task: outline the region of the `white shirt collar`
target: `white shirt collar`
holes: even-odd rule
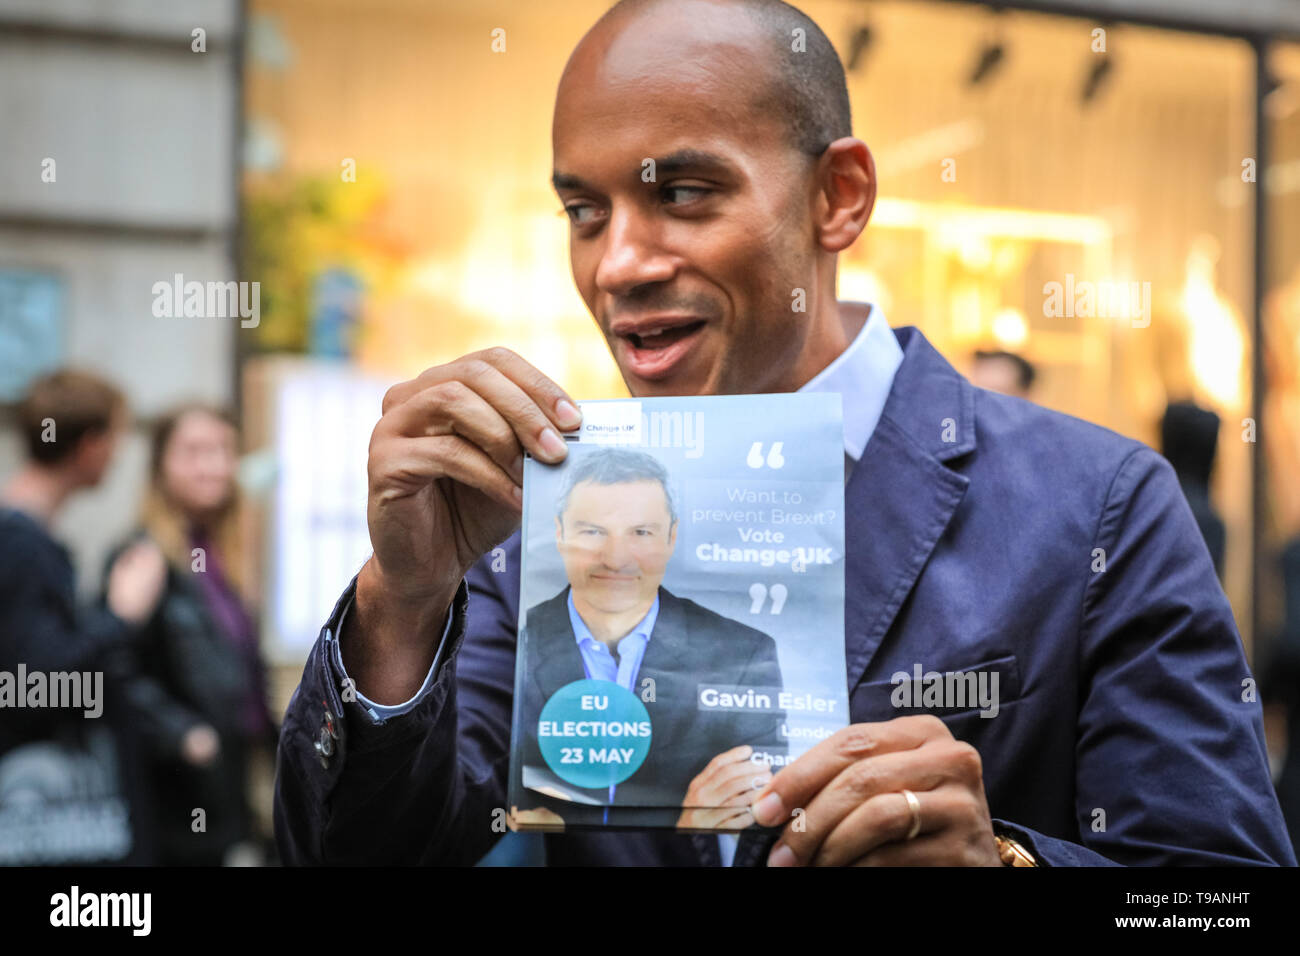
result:
[[[876,305],[867,303],[870,313],[860,332],[842,353],[801,388],[800,392],[839,392],[842,397],[845,452],[854,462],[859,460],[881,416],[896,373],[903,359],[903,352],[881,309]]]

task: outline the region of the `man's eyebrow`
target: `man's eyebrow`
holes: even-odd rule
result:
[[[669,174],[695,170],[733,170],[733,164],[724,156],[704,150],[694,149],[683,149],[653,160],[656,174],[663,173]],[[555,190],[570,189],[574,190],[593,189],[590,185],[578,175],[557,171],[553,172],[551,183]],[[640,166],[633,171],[640,178]]]
[[[552,176],[551,180],[553,188],[557,190],[566,189],[571,189],[578,190],[587,188],[586,182],[576,175],[555,171]]]
[[[654,160],[656,172],[673,173],[690,170],[717,169],[731,170],[733,165],[722,155],[698,149],[683,149]]]

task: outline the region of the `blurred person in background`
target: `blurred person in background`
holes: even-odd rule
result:
[[[17,694],[26,694],[36,673],[52,688],[57,675],[81,675],[83,704],[88,693],[99,698],[91,708],[60,706],[28,696],[23,708],[8,700],[0,724],[0,863],[149,863],[151,855],[136,762],[140,757],[133,732],[138,714],[130,705],[147,704],[151,688],[132,679],[129,649],[142,622],[153,612],[162,587],[165,566],[158,549],[140,542],[122,551],[108,571],[104,606],[80,606],[76,598],[74,567],[68,551],[50,531],[67,500],[76,492],[97,486],[109,468],[128,418],[125,400],[116,388],[93,374],[62,370],[35,380],[17,407],[28,459],[0,492],[0,669],[14,681]]]
[[[1028,360],[1013,352],[997,350],[987,351],[981,350],[974,353],[969,380],[978,387],[1028,400],[1036,375],[1036,369]]]
[[[1191,402],[1175,402],[1168,405],[1161,424],[1161,445],[1163,454],[1173,467],[1211,556],[1216,572],[1221,580],[1226,544],[1226,530],[1224,522],[1211,503],[1209,487],[1217,448],[1220,420],[1218,415]]]
[[[278,736],[266,703],[265,678],[256,626],[248,604],[251,592],[241,539],[240,502],[236,483],[238,433],[234,422],[223,410],[192,403],[162,416],[153,427],[149,483],[141,513],[141,533],[166,556],[166,584],[156,610],[145,624],[138,651],[143,672],[161,685],[175,705],[166,733],[157,736],[150,776],[158,807],[156,822],[161,862],[166,865],[218,865],[235,862],[261,862],[270,843],[268,835],[258,833],[248,796],[249,766],[260,750],[273,754]],[[195,809],[204,810],[203,827],[196,830]]]

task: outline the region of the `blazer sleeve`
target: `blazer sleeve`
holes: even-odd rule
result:
[[[1223,865],[1296,864],[1270,777],[1260,705],[1233,616],[1204,543],[1169,463],[1145,446],[1128,455],[1116,472],[1097,525],[1093,554],[1079,557],[1091,575],[1084,592],[1079,650],[1080,699],[1076,745],[1076,815],[1080,837],[1074,844],[1002,822],[1001,829],[1019,838],[1046,865]]]
[[[344,700],[343,670],[336,629],[355,592],[355,578],[342,596],[312,650],[281,727],[274,812],[276,836],[282,859],[289,864],[471,865],[481,858],[503,833],[516,629],[494,575],[477,566],[458,589],[435,677],[418,703],[403,715],[376,720],[351,693]]]

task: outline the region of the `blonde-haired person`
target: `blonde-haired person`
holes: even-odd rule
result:
[[[141,513],[141,532],[158,546],[168,562],[167,582],[156,612],[146,625],[139,652],[141,668],[164,688],[183,714],[156,742],[152,778],[161,863],[175,865],[218,865],[251,842],[260,842],[247,798],[248,764],[258,746],[274,747],[276,731],[268,710],[255,620],[248,603],[253,590],[242,555],[240,502],[236,481],[238,433],[234,421],[222,410],[202,404],[187,404],[161,417],[153,427],[149,482]],[[203,808],[205,827],[195,830],[194,808]]]

